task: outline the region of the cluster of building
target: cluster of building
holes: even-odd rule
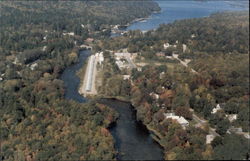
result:
[[[96,60],[99,65],[102,65],[104,60],[103,52],[99,52],[95,54],[95,56]]]
[[[168,49],[168,48],[172,47],[176,48],[178,46],[176,45],[172,45],[168,43],[164,43],[163,46],[164,49]],[[177,43],[179,42],[177,41],[176,41]]]
[[[235,121],[237,118],[237,114],[226,114],[226,118],[231,122]],[[211,114],[215,114],[219,111],[223,111],[223,110],[220,105],[221,104],[217,104],[215,108],[212,109]]]
[[[163,44],[163,48],[166,49],[167,49],[171,47],[175,48],[178,46],[176,44],[178,43],[178,41],[175,42],[177,43],[173,45],[172,45],[168,43]],[[183,51],[184,53],[187,49],[187,45],[186,44],[182,44]]]
[[[131,53],[125,52],[120,52],[122,53],[116,52],[118,53],[114,53],[115,59],[116,59],[116,63],[120,70],[123,69],[129,69],[136,68],[136,66],[133,62],[132,59],[133,57]]]

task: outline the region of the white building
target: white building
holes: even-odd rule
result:
[[[127,67],[125,64],[125,61],[117,60],[116,63],[120,70]]]
[[[185,44],[183,44],[183,52],[184,54],[187,49],[187,45]]]
[[[166,119],[170,119],[175,120],[185,129],[189,124],[189,123],[185,118],[181,116],[177,116],[173,113],[166,113],[164,114]]]
[[[206,135],[206,144],[212,144],[210,143],[214,140],[215,136],[210,134],[208,135]]]
[[[166,44],[163,44],[164,49],[166,49],[170,47],[172,47],[176,48],[178,46],[176,45],[172,45],[168,43],[164,43]],[[177,42],[178,44],[178,41]]]
[[[45,51],[47,48],[47,46],[44,46],[42,49],[42,51]]]
[[[75,35],[74,32],[70,32],[68,33],[63,33],[64,37],[65,35],[74,36]]]
[[[213,107],[211,114],[215,114],[216,113],[220,110],[222,110],[222,109],[218,103],[214,109]]]
[[[166,49],[170,47],[171,45],[168,43],[164,43],[166,44],[163,44],[164,49]]]
[[[159,95],[155,93],[151,92],[150,95],[152,98],[158,100],[159,99]]]
[[[102,65],[102,63],[104,60],[103,52],[99,52],[101,53],[96,53],[95,55],[96,61],[97,59],[98,64]]]
[[[166,56],[167,59],[173,59],[173,57],[171,56]]]
[[[226,115],[226,116],[230,122],[232,122],[236,120],[237,118],[237,114],[229,114],[231,115]]]
[[[34,70],[36,66],[37,68],[38,64],[37,63],[33,63],[30,67],[31,70]]]
[[[123,80],[129,80],[130,79],[130,75],[123,75]]]
[[[113,28],[117,30],[119,29],[119,25],[115,25]]]
[[[159,76],[160,79],[162,79],[165,74],[165,72],[161,72]]]

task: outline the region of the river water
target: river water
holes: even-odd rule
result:
[[[163,160],[163,151],[157,143],[153,140],[148,131],[141,123],[136,121],[136,117],[135,112],[131,105],[127,103],[116,100],[106,99],[101,99],[100,101],[105,104],[114,109],[119,113],[119,118],[114,127],[110,129],[111,132],[116,142],[115,146],[119,153],[117,157],[120,160]],[[223,1],[207,1],[203,2],[197,1],[181,1],[157,1],[161,9],[161,13],[155,13],[150,16],[148,20],[144,21],[136,22],[129,26],[126,30],[132,30],[139,29],[143,31],[147,30],[154,29],[163,23],[170,23],[176,20],[209,16],[212,13],[220,11],[233,10],[241,10],[244,8],[236,8]],[[83,97],[78,93],[78,89],[80,81],[76,73],[83,65],[88,57],[91,53],[89,50],[80,51],[79,58],[79,62],[67,68],[62,74],[61,78],[64,82],[66,89],[65,98],[67,99],[74,100],[78,102],[83,103],[87,101],[87,99]]]
[[[105,104],[114,109],[119,113],[119,118],[116,123],[117,124],[110,129],[112,135],[115,139],[115,146],[118,151],[117,159],[126,160],[163,160],[163,152],[160,146],[151,138],[150,134],[146,128],[141,123],[136,121],[136,113],[132,107],[130,103],[120,101],[111,99],[101,99],[99,102]],[[74,100],[78,102],[83,103],[88,100],[82,96],[78,93],[78,89],[80,80],[76,73],[83,65],[86,60],[91,53],[89,50],[80,51],[79,58],[79,62],[69,67],[62,73],[61,80],[63,80],[66,89],[65,94],[65,98],[70,100]]]

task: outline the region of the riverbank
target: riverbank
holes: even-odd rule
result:
[[[164,149],[165,147],[161,142],[161,140],[163,137],[161,134],[151,127],[149,126],[151,125],[145,124],[141,121],[141,122],[147,129],[151,134],[152,138]],[[135,105],[131,102],[133,101],[129,101],[136,112],[137,112]]]
[[[114,98],[112,99],[107,99],[101,98],[103,99],[99,99],[98,103],[101,103],[113,109],[119,113],[119,117],[115,123],[109,129],[111,133],[115,139],[115,146],[119,153],[117,157],[118,160],[163,160],[163,150],[159,144],[152,138],[150,133],[142,122],[136,120],[136,111],[134,107],[132,107],[131,103],[124,101],[120,101]]]
[[[116,97],[111,97],[101,98],[104,99],[109,99],[122,102],[130,104],[133,109],[135,112],[136,121],[143,125],[145,128],[146,129],[149,131],[150,135],[155,142],[160,145],[163,150],[165,148],[164,144],[161,143],[161,140],[163,137],[161,134],[147,124],[145,124],[141,121],[138,121],[137,118],[136,114],[137,112],[136,108],[133,104],[130,99],[126,99],[123,97],[119,97],[120,96]]]
[[[136,121],[140,122],[143,126],[144,125],[146,129],[150,132],[152,138],[164,149],[165,147],[161,142],[160,140],[164,137],[158,132],[147,124],[145,124],[141,121],[138,121],[136,116]],[[133,104],[130,99],[120,96],[115,97],[107,96],[105,97],[101,97],[101,99],[108,99],[117,101],[126,103],[130,104],[133,109],[135,112],[136,114],[137,112],[136,108]]]

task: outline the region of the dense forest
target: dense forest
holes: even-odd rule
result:
[[[109,36],[112,25],[125,24],[135,19],[149,15],[152,11],[159,10],[157,4],[150,1],[140,2],[124,2],[78,1],[72,2],[58,1],[37,1],[0,1],[0,20],[1,24],[0,29],[0,108],[1,160],[93,160],[102,159],[107,160],[114,159],[116,154],[114,146],[114,141],[110,133],[107,129],[110,123],[116,120],[118,114],[111,109],[98,103],[94,100],[84,104],[66,100],[64,98],[65,89],[63,82],[59,79],[62,72],[66,67],[78,61],[78,46],[82,44],[88,37],[96,39]]]
[[[131,72],[119,71],[114,61],[115,61],[111,53],[106,52],[109,62],[104,77],[104,83],[102,87],[101,92],[107,95],[114,96],[118,95],[131,100],[137,111],[137,119],[143,122],[152,131],[156,134],[155,139],[165,148],[165,159],[175,159],[179,160],[186,159],[192,160],[201,159],[249,159],[249,141],[242,135],[230,134],[230,129],[235,127],[242,128],[243,132],[249,132],[249,114],[249,17],[248,12],[227,12],[214,14],[209,17],[184,20],[177,21],[171,24],[162,25],[157,29],[143,33],[140,31],[130,31],[123,36],[100,42],[96,44],[96,49],[102,50],[115,51],[126,48],[132,53],[138,53],[135,62],[147,64],[140,70],[134,68]],[[179,116],[182,116],[189,121],[189,127],[185,130],[177,123],[165,118],[164,113],[169,113],[173,112]],[[206,137],[210,132],[209,127],[213,127],[218,135],[210,144],[206,144]],[[192,110],[200,117],[208,120],[208,124],[201,126],[193,119],[193,114]],[[122,75],[131,73],[131,80],[123,80]],[[221,110],[215,113],[211,111],[220,104]],[[189,59],[188,66],[183,66],[180,62]],[[237,119],[230,121],[229,116],[236,115]],[[179,59],[174,59],[173,54],[178,55]],[[170,44],[168,48],[164,47],[166,43]],[[112,66],[112,70],[108,70],[109,66]]]

